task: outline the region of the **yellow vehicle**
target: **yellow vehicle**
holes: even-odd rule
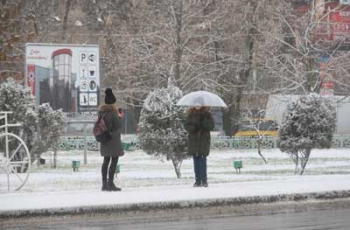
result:
[[[259,132],[261,136],[270,136],[277,137],[278,135],[278,125],[275,120],[269,119],[253,119],[249,120],[242,120],[239,125],[238,127],[238,131],[234,134],[234,137],[257,137]]]

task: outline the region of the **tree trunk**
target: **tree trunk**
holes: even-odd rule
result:
[[[239,118],[240,118],[241,110],[241,106],[240,108],[241,103],[242,95],[243,97],[243,92],[242,88],[238,88],[237,93],[237,95],[235,97],[232,116],[231,119],[232,129],[232,133],[231,135],[235,134],[238,130]]]
[[[298,168],[299,164],[299,155],[298,151],[295,155],[295,161],[294,159],[295,165],[295,169],[294,174],[298,174],[299,169],[298,171],[299,166]]]
[[[258,153],[264,161],[266,164],[267,162],[267,161],[263,155],[261,153],[261,137],[259,137],[258,141],[257,139],[258,149]]]
[[[57,143],[54,148],[53,164],[53,168],[56,168],[57,166]]]
[[[300,175],[303,175],[305,169],[308,162],[311,151],[312,150],[308,149],[306,151],[305,149],[305,154],[301,160],[301,168]]]
[[[232,110],[233,110],[232,106],[229,106],[228,110],[226,111],[224,111],[223,116],[223,128],[226,136],[230,136],[233,135],[232,130],[232,124],[231,120]]]
[[[179,0],[178,5],[175,6],[175,27],[176,25],[175,34],[176,32],[175,36],[176,40],[174,54],[174,79],[176,83],[179,81],[181,75],[180,70],[181,61],[182,57],[182,41],[181,37],[182,25],[182,1],[180,1]]]
[[[181,170],[182,160],[180,160],[172,158],[172,161],[175,171],[176,174],[178,179],[182,178],[181,177]]]
[[[65,12],[63,20],[63,26],[62,37],[62,41],[64,41],[66,37],[67,32],[67,28],[68,18],[71,6],[71,0],[67,0],[66,3],[65,8]]]
[[[240,87],[237,88],[237,95],[235,95],[235,100],[232,119],[233,122],[232,127],[232,132],[233,134],[237,132],[238,130],[238,125],[241,112],[241,101],[243,97],[243,90],[247,83],[252,69],[253,56],[254,48],[254,39],[252,35],[255,31],[253,27],[248,28],[249,34],[246,38],[246,42],[247,56],[245,60],[245,67],[243,70],[239,72],[239,81]]]

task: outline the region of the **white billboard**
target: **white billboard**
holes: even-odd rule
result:
[[[49,103],[55,109],[63,109],[64,112],[73,112],[96,111],[98,106],[100,79],[99,72],[99,50],[98,45],[81,45],[59,44],[28,43],[26,46],[26,85],[31,88],[32,92],[36,99],[36,104]]]
[[[338,3],[346,5],[350,5],[350,0],[340,0],[340,2]]]

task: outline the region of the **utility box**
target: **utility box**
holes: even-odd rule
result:
[[[78,169],[80,166],[80,161],[72,161],[72,165],[73,171],[78,171]]]
[[[235,168],[237,173],[240,173],[240,169],[244,167],[243,166],[242,161],[234,161],[233,164],[234,168]]]

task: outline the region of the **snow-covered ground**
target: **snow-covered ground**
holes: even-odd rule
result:
[[[32,209],[66,207],[72,207],[83,205],[128,204],[138,202],[154,202],[201,199],[214,199],[230,197],[269,195],[328,191],[337,190],[350,190],[350,149],[313,150],[304,175],[294,175],[294,166],[292,160],[285,154],[276,149],[262,151],[268,162],[266,165],[255,150],[212,151],[208,159],[208,176],[209,188],[193,188],[192,185],[194,181],[192,159],[184,160],[182,167],[182,179],[177,179],[171,162],[160,160],[141,151],[126,152],[125,156],[120,158],[121,172],[115,179],[116,184],[123,189],[121,193],[115,192],[100,192],[101,178],[100,167],[103,159],[98,152],[88,152],[87,158],[88,164],[83,166],[83,151],[58,152],[58,165],[57,169],[52,169],[52,153],[48,153],[43,156],[46,160],[46,165],[38,167],[34,165],[26,184],[21,190],[14,193],[6,193],[6,174],[0,174],[0,211],[24,209]],[[240,174],[237,174],[233,166],[235,160],[243,161],[243,167]],[[82,164],[78,171],[74,172],[71,167],[72,160],[79,160]]]
[[[263,181],[293,178],[300,178],[300,176],[294,174],[294,164],[288,155],[282,153],[276,149],[262,151],[268,162],[266,165],[255,150],[212,151],[208,159],[208,178],[209,184],[226,183],[248,181]],[[26,184],[18,193],[30,192],[57,191],[66,191],[92,189],[99,189],[101,185],[101,175],[100,170],[102,159],[98,152],[88,152],[87,157],[88,165],[83,165],[84,160],[83,151],[71,151],[67,152],[59,152],[58,155],[57,169],[52,169],[53,157],[52,153],[48,153],[42,156],[46,159],[46,165],[38,167],[34,164],[28,180]],[[188,159],[184,161],[181,169],[182,175],[182,179],[177,179],[171,162],[150,156],[141,151],[127,151],[125,156],[121,157],[119,161],[121,173],[117,175],[115,180],[117,185],[123,188],[131,188],[157,186],[180,185],[192,185],[194,178],[192,159]],[[323,175],[350,174],[350,149],[331,149],[327,150],[313,150],[303,178],[307,178],[311,176]],[[7,182],[5,174],[0,174],[0,193],[6,192],[7,187]],[[239,160],[243,162],[243,167],[240,174],[237,174],[233,166],[233,161]],[[73,172],[71,165],[73,160],[80,160],[81,166],[78,171]]]

